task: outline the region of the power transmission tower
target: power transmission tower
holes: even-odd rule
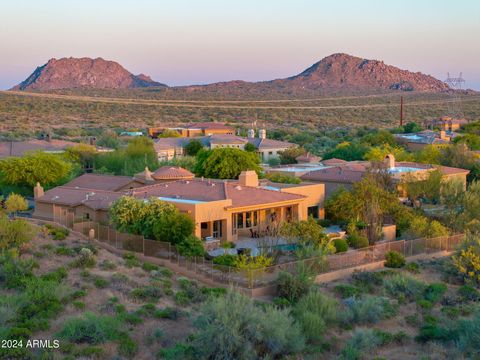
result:
[[[447,78],[444,82],[451,88],[449,101],[448,99],[447,103],[448,115],[453,119],[464,119],[464,115],[461,98],[461,91],[465,81],[462,77],[461,71],[458,77],[450,76],[450,73],[447,73]]]

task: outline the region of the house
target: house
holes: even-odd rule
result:
[[[164,131],[167,130],[178,132],[181,137],[194,137],[216,135],[233,135],[236,129],[223,123],[213,122],[196,122],[177,127],[166,128],[156,127],[149,128],[147,129],[149,137],[155,138]]]
[[[41,139],[35,139],[23,141],[4,141],[0,142],[0,158],[13,157],[21,157],[30,152],[40,151],[48,153],[63,153],[68,148],[77,146],[81,143],[64,140],[52,139],[48,135]],[[96,146],[96,150],[99,152],[103,152],[114,151],[111,149],[105,148]]]
[[[104,222],[108,222],[108,211],[113,201],[127,195],[142,199],[153,197],[173,204],[182,212],[191,217],[195,224],[194,234],[199,238],[211,240],[234,241],[247,237],[258,236],[276,228],[284,221],[307,219],[309,215],[323,219],[324,184],[308,184],[288,185],[259,182],[257,174],[253,171],[244,171],[236,181],[225,181],[193,178],[144,184],[133,178],[128,183],[127,179],[116,180],[111,176],[86,174],[69,183],[44,192],[39,183],[34,191],[36,203],[34,217],[69,224],[84,219]]]
[[[279,152],[298,145],[292,143],[270,139],[266,138],[266,129],[259,130],[258,137],[255,137],[255,132],[253,128],[248,131],[248,135],[246,138],[231,134],[214,134],[206,136],[194,137],[180,137],[160,138],[154,140],[154,147],[157,153],[159,161],[167,161],[177,157],[182,157],[185,153],[185,148],[190,141],[199,141],[204,147],[209,149],[222,148],[237,148],[243,150],[248,143],[252,144],[255,148],[261,159],[261,161],[265,163],[274,158],[279,158]]]
[[[438,128],[444,131],[456,131],[464,125],[468,124],[468,120],[461,118],[453,118],[449,116],[444,116],[436,119],[426,120],[424,123],[424,127],[428,129],[433,129]]]
[[[442,130],[438,131],[429,130],[425,130],[417,133],[395,134],[394,136],[396,140],[399,144],[404,145],[407,149],[411,151],[415,151],[423,149],[426,145],[444,146],[450,144],[451,142],[458,134],[454,132]]]
[[[335,164],[324,164],[324,168],[311,171],[299,177],[303,180],[325,184],[325,188],[326,198],[339,188],[343,187],[348,189],[352,187],[354,183],[360,182],[363,178],[374,166],[373,162],[365,161],[357,161],[343,162]],[[400,184],[407,175],[412,176],[420,181],[426,178],[430,172],[438,169],[442,174],[444,180],[454,179],[458,179],[466,186],[466,180],[469,170],[444,166],[440,166],[411,162],[396,162],[394,156],[390,154],[385,159],[383,163],[383,167],[391,176],[394,183]]]

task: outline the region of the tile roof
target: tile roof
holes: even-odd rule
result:
[[[125,194],[121,192],[117,192],[97,190],[93,191],[89,189],[75,188],[64,186],[59,186],[47,191],[44,195],[36,200],[38,202],[43,202],[56,204],[60,205],[77,206],[82,204],[93,209],[102,209],[107,210],[113,201],[114,201]]]
[[[189,179],[194,178],[194,174],[187,170],[181,167],[167,166],[162,166],[152,173],[152,177],[157,180],[164,180],[185,179]]]
[[[69,141],[53,139],[49,141],[45,140],[33,139],[34,140],[20,141],[8,141],[0,142],[0,157],[7,157],[11,156],[18,157],[25,155],[26,152],[33,151],[60,152],[65,150],[66,148],[74,146],[79,145],[79,143]]]
[[[100,174],[94,174],[90,173],[88,174],[84,174],[76,178],[64,185],[64,187],[79,188],[93,190],[117,191],[131,184],[137,183],[138,184],[142,184],[141,182],[131,177],[125,176],[104,175]]]
[[[260,188],[254,187],[241,186],[237,183],[229,182],[225,184],[227,197],[232,200],[232,208],[239,207],[260,205],[278,202],[300,200],[306,197],[305,196]]]
[[[297,146],[298,145],[288,142],[282,141],[265,138],[266,139],[258,138],[247,138],[248,142],[252,144],[259,150],[261,150],[283,148],[283,149]]]
[[[326,166],[332,165],[341,164],[347,163],[348,162],[342,159],[335,158],[331,158],[326,160],[321,161],[322,164]]]
[[[224,123],[214,122],[193,122],[183,126],[179,126],[182,128],[188,128],[213,129],[230,129],[234,130],[234,128]]]

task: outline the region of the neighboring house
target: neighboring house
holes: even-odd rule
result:
[[[247,138],[229,134],[217,134],[206,136],[193,138],[189,137],[165,138],[154,139],[154,147],[157,153],[159,161],[171,160],[175,157],[183,156],[185,152],[184,149],[190,141],[197,141],[201,142],[203,146],[209,149],[220,148],[233,148],[244,149],[246,144],[250,143],[255,146],[257,152],[260,156],[262,162],[267,162],[271,159],[278,158],[280,152],[292,147],[296,147],[298,145],[287,142],[269,139],[266,138],[266,130],[262,128],[259,132],[259,137],[255,137],[254,129],[250,129]]]
[[[191,217],[195,224],[194,234],[201,239],[219,239],[223,241],[234,241],[257,234],[264,234],[278,227],[282,221],[306,220],[310,215],[323,218],[324,184],[306,184],[290,185],[267,183],[260,183],[257,174],[253,171],[244,171],[240,176],[238,181],[225,181],[205,179],[190,179],[156,183],[137,187],[136,179],[131,179],[130,183],[123,179],[117,181],[111,176],[87,174],[76,180],[72,187],[72,182],[52,189],[44,193],[39,184],[35,189],[36,203],[34,218],[73,223],[79,219],[88,219],[94,221],[108,221],[108,211],[112,202],[124,195],[128,195],[143,199],[154,197],[173,204],[182,212]],[[104,184],[115,182],[115,186],[108,187]],[[118,190],[112,190],[118,185],[124,185]],[[164,174],[169,172],[166,168]]]
[[[159,135],[165,130],[176,131],[182,137],[194,137],[216,135],[220,134],[227,135],[231,135],[235,134],[235,128],[234,128],[223,123],[213,122],[196,122],[177,127],[165,128],[158,127],[148,128],[148,133],[152,138],[156,138]]]
[[[143,132],[139,131],[122,131],[119,136],[124,137],[139,137],[144,135]]]
[[[308,153],[299,156],[295,158],[296,162],[299,164],[317,164],[320,162],[321,158],[310,153],[310,152],[306,152]]]
[[[42,151],[48,153],[63,153],[68,148],[77,146],[81,143],[71,141],[52,139],[48,137],[45,139],[36,139],[24,141],[6,141],[0,142],[0,158],[13,157],[23,157],[27,152]],[[96,147],[98,152],[103,152],[114,151],[111,149],[100,147]]]
[[[461,118],[461,119],[444,116],[437,119],[433,119],[424,121],[424,127],[428,129],[433,129],[438,128],[445,131],[456,131],[464,125],[468,124],[468,120]]]
[[[459,134],[457,133],[443,130],[437,131],[425,130],[417,133],[397,134],[393,135],[399,144],[404,145],[407,149],[411,151],[415,151],[423,149],[425,146],[430,145],[442,146],[450,144],[453,139]]]
[[[339,188],[343,187],[348,189],[352,187],[354,183],[361,181],[372,167],[372,162],[366,161],[352,161],[332,165],[309,172],[301,176],[302,180],[317,182],[325,184],[326,197],[328,197]],[[449,167],[410,162],[396,162],[393,155],[388,155],[383,163],[385,168],[390,174],[396,184],[400,184],[406,175],[411,175],[420,181],[426,178],[430,172],[438,169],[442,174],[445,180],[455,178],[459,180],[466,186],[466,177],[470,171],[464,169]],[[400,186],[398,190],[402,191]]]

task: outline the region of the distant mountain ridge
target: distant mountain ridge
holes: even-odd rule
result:
[[[115,61],[108,61],[101,58],[92,59],[90,58],[71,58],[51,59],[44,65],[36,68],[35,70],[26,80],[15,86],[12,90],[49,90],[79,88],[106,88],[117,89],[159,86],[164,86],[166,85],[154,81],[149,77],[143,74],[138,75],[134,75],[128,71]]]
[[[257,94],[270,92],[289,93],[308,91],[332,92],[345,90],[350,91],[392,91],[390,90],[440,92],[450,90],[447,84],[429,75],[400,69],[377,60],[370,60],[341,53],[325,57],[299,74],[288,78],[257,82],[248,82],[239,80],[222,82],[205,85],[195,85],[172,88],[178,91],[193,92],[210,92],[220,94],[230,94],[234,93]],[[53,58],[46,64],[38,68],[24,81],[11,90],[44,90],[67,89],[84,87],[89,88],[112,88],[167,87],[167,85],[156,82],[146,75],[133,75],[116,62],[103,60],[102,58],[93,59],[85,58],[65,58],[57,60]]]

